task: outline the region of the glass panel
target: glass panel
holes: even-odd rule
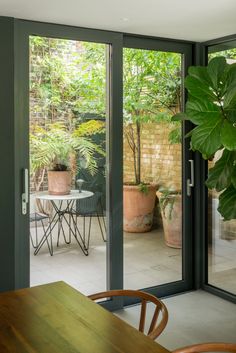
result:
[[[236,251],[236,220],[227,221],[223,221],[221,216],[217,210],[220,194],[215,191],[208,191],[208,218],[209,222],[208,227],[208,283],[223,290],[236,294],[236,285],[235,281],[236,265],[235,255]],[[211,47],[210,49],[209,60],[214,57],[219,56],[224,56],[230,64],[236,62],[236,49],[226,49],[229,48],[234,48],[236,44],[235,42],[224,43],[221,47]],[[214,160],[208,163],[208,167],[212,168],[215,162],[220,158],[222,151],[216,154]]]
[[[124,186],[124,254],[125,264],[124,283],[125,288],[145,288],[180,280],[182,279],[182,194],[181,190],[182,180],[182,164],[181,125],[177,122],[171,122],[171,116],[181,110],[181,66],[182,54],[128,48],[124,48],[124,121],[124,152],[124,172],[123,176]]]
[[[31,195],[30,226],[30,273],[30,286],[61,280],[65,281],[86,294],[106,290],[106,221],[105,217],[106,203],[106,180],[105,173],[106,153],[106,132],[105,128],[106,114],[106,45],[86,42],[31,36],[30,41],[30,188]]]

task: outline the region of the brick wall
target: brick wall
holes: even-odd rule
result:
[[[154,182],[163,187],[171,187],[180,191],[181,187],[181,144],[170,144],[168,137],[169,133],[173,128],[173,124],[164,122],[162,123],[149,123],[143,124],[141,132],[141,179],[145,182]],[[130,182],[134,181],[132,153],[124,137],[124,182]]]

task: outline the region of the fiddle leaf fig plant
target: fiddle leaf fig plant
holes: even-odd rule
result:
[[[191,137],[191,150],[200,152],[205,160],[212,160],[218,150],[221,156],[210,170],[206,184],[209,189],[214,189],[220,193],[218,210],[225,220],[236,219],[236,64],[227,64],[225,57],[215,57],[209,63],[207,67],[190,67],[188,74],[185,80],[185,86],[188,92],[188,100],[186,106],[186,113],[180,113],[173,116],[172,120],[189,120],[197,126],[186,136]]]

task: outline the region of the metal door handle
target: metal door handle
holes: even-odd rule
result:
[[[194,161],[191,159],[189,160],[190,164],[190,178],[187,179],[187,195],[190,196],[191,196],[191,187],[194,187]]]
[[[21,197],[22,205],[22,214],[25,215],[27,214],[27,206],[29,202],[29,174],[28,169],[23,169],[23,192]]]

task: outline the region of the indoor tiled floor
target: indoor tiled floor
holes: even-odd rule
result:
[[[182,294],[167,298],[163,300],[168,308],[169,316],[168,324],[162,334],[158,337],[156,341],[168,349],[172,350],[183,346],[201,342],[220,341],[231,342],[235,343],[236,339],[235,330],[236,305],[232,303],[208,293],[200,290]],[[117,315],[132,325],[136,328],[140,312],[140,305],[136,305],[119,311]],[[151,304],[148,304],[147,317],[147,324],[153,312]]]
[[[209,283],[215,286],[223,289],[232,293],[236,294],[236,225],[236,220],[227,221],[223,221],[220,215],[217,210],[218,204],[218,199],[213,199],[211,204],[212,210],[211,215],[212,225],[211,223],[212,234],[209,238],[208,251],[208,264],[209,268],[208,273],[208,277]]]

